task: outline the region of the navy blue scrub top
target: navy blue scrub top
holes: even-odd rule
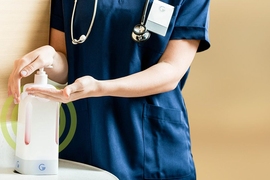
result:
[[[60,158],[67,159],[89,164],[111,172],[121,180],[165,179],[182,180],[192,180],[196,179],[195,169],[191,152],[189,127],[186,107],[181,92],[187,77],[187,72],[174,90],[164,93],[138,98],[104,97],[82,99],[74,102],[78,119],[76,132],[71,142],[60,154]],[[132,40],[131,35],[134,26],[140,23],[145,0],[99,0],[97,9],[96,18],[90,36],[83,44],[73,45],[70,33],[72,11],[74,2],[70,0],[52,0],[51,27],[65,32],[68,64],[68,82],[73,83],[77,78],[88,75],[100,80],[104,80],[122,77],[141,71],[157,63],[165,49],[170,39],[197,39],[201,40],[198,51],[204,51],[210,47],[208,35],[209,0],[162,0],[175,7],[174,12],[167,33],[165,37],[152,33],[150,38],[147,42],[138,43]],[[74,21],[74,38],[78,39],[82,34],[86,34],[93,15],[94,0],[78,0]],[[151,0],[148,9],[148,13],[153,1]]]

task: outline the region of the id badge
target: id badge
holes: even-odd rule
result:
[[[156,33],[160,35],[165,36],[170,22],[171,20],[174,9],[174,6],[167,4],[158,0],[154,0],[151,8],[145,25],[148,30],[152,32]]]

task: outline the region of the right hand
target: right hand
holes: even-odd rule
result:
[[[35,71],[40,68],[45,67],[52,65],[53,65],[53,58],[55,54],[55,50],[52,46],[46,45],[34,50],[31,52],[25,55],[21,58],[17,60],[15,60],[13,69],[9,77],[8,82],[8,96],[13,96],[14,98],[14,102],[15,104],[19,103],[20,99],[21,79],[30,75]]]

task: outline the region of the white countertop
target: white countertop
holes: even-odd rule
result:
[[[119,180],[115,176],[108,172],[98,168],[84,164],[65,160],[59,160],[59,168],[58,175],[24,175],[16,173],[14,173],[14,169],[12,168],[6,168],[0,167],[0,180]]]

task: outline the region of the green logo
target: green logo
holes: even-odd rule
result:
[[[16,144],[14,136],[16,136],[17,130],[18,105],[14,105],[12,96],[11,98],[10,96],[5,102],[2,109],[0,116],[0,124],[2,133],[6,141],[9,145],[11,148],[15,150],[16,146]],[[69,144],[73,138],[77,127],[77,116],[75,108],[72,102],[67,104],[63,104],[60,108],[60,112],[59,133],[59,137],[64,140],[60,143],[59,148],[59,152],[63,151]],[[67,106],[66,111],[64,110],[63,106]],[[65,135],[63,134],[67,134],[66,137],[61,137]],[[8,124],[10,124],[11,128],[8,127]],[[69,128],[67,125],[69,121]],[[67,133],[63,132],[67,131]],[[69,117],[68,119],[66,118]]]

